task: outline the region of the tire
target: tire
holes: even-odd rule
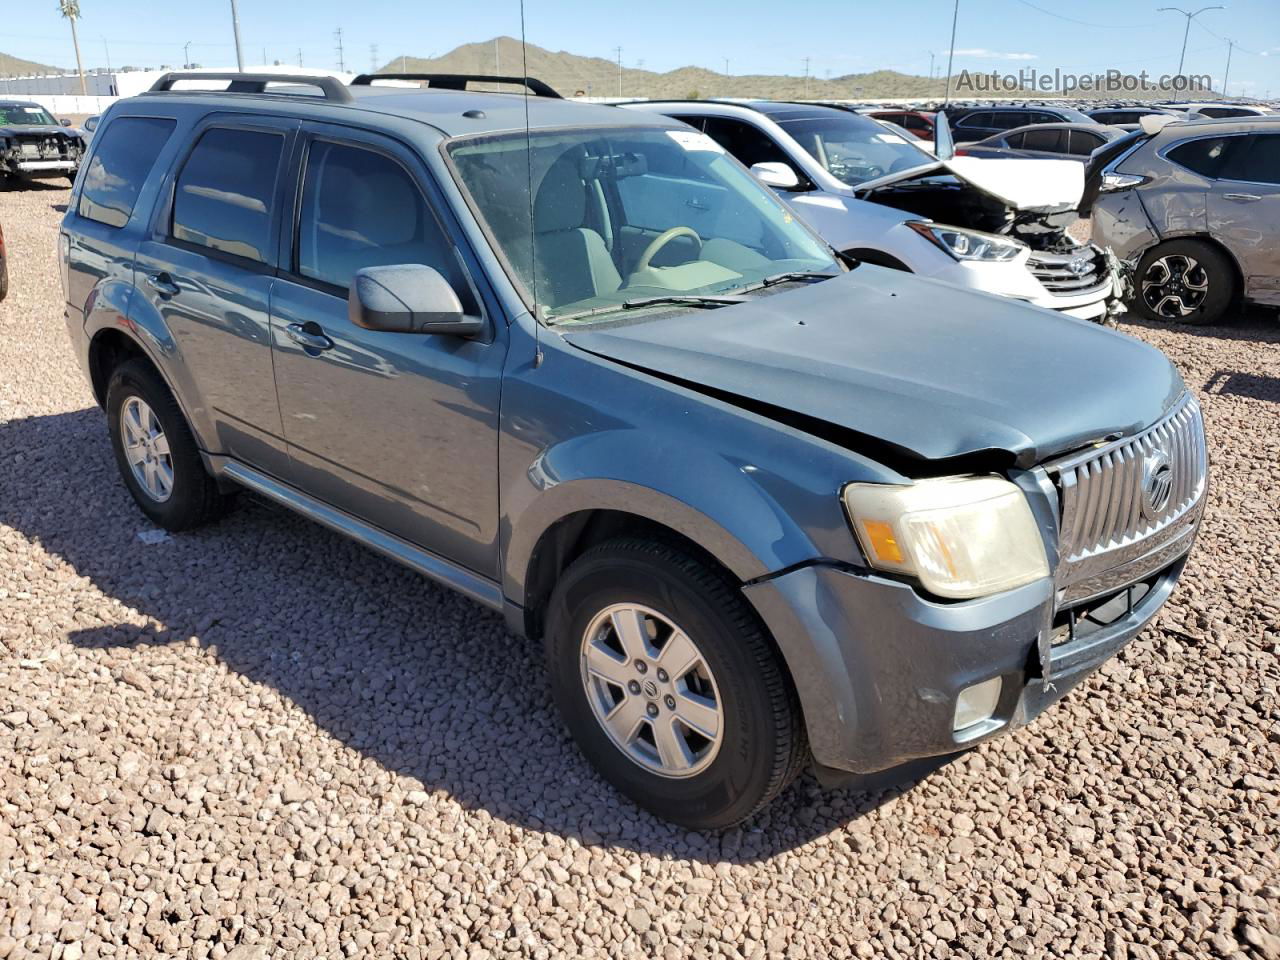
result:
[[[108,384],[106,405],[110,438],[122,479],[138,506],[156,525],[173,532],[194,528],[222,516],[230,504],[230,497],[220,492],[215,481],[206,471],[187,422],[168,387],[146,361],[133,358],[114,369]],[[132,462],[142,447],[132,441],[137,438],[139,424],[152,439],[146,450],[155,466],[149,473],[150,462],[142,462],[137,472]],[[157,490],[147,486],[155,477]],[[129,424],[124,421],[131,414],[136,416]],[[155,437],[153,427],[161,432]]]
[[[1135,272],[1133,305],[1142,317],[1158,322],[1209,325],[1221,321],[1233,302],[1237,291],[1236,273],[1229,259],[1212,245],[1197,240],[1181,239],[1160,244],[1148,251],[1141,259]]]
[[[563,573],[550,598],[545,641],[552,690],[567,727],[587,759],[618,790],[660,818],[697,830],[721,830],[747,820],[774,799],[796,776],[809,756],[799,704],[783,664],[751,608],[729,578],[677,547],[654,541],[619,539],[588,550]],[[624,621],[636,611],[649,630],[643,673],[623,653],[613,615]],[[636,733],[628,747],[600,719],[615,701],[615,716],[637,717]],[[679,718],[688,716],[711,732],[706,706],[719,716],[716,740],[701,736]],[[590,648],[592,665],[602,663],[601,648],[610,659],[604,666],[610,676],[635,687],[629,690],[585,669]],[[688,660],[691,649],[697,665],[678,676],[663,672],[662,665]],[[663,738],[669,752],[662,756],[657,745],[658,723],[680,739]],[[685,768],[665,763],[676,755]],[[690,644],[671,643],[681,633]],[[641,685],[650,680],[657,692]]]

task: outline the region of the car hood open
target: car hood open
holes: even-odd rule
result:
[[[765,414],[787,411],[798,428],[822,435],[824,424],[860,435],[871,449],[886,447],[908,461],[937,461],[1005,450],[1022,468],[1108,437],[1130,435],[1158,419],[1185,389],[1179,376],[1161,352],[1130,337],[1038,308],[865,264],[842,277],[762,295],[743,304],[702,311],[669,313],[603,327],[563,328],[564,339],[579,348]]]
[[[937,176],[945,171],[1017,211],[1038,210],[1078,206],[1085,188],[1085,168],[1080,162],[1070,160],[1032,159],[1013,158],[998,159],[958,156],[950,159],[890,174],[859,184],[855,189],[855,194],[864,195],[888,186],[927,176]]]

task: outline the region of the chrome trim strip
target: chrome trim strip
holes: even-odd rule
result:
[[[495,610],[503,610],[503,595],[499,585],[345,513],[239,462],[218,456],[208,456],[208,460],[215,472],[312,520],[360,543]]]

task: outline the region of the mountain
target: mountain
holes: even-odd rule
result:
[[[573,96],[579,91],[588,96],[661,98],[756,97],[782,100],[797,99],[887,100],[892,99],[941,100],[945,92],[945,78],[933,79],[886,70],[824,78],[778,75],[728,75],[697,66],[687,66],[663,73],[622,66],[606,58],[581,56],[564,51],[553,52],[532,44],[527,47],[527,70],[522,64],[521,42],[514,38],[505,36],[461,46],[439,57],[421,58],[407,55],[391,59],[379,72],[421,72],[517,75],[525,74],[545,81],[564,96]],[[957,99],[1012,99],[1016,95],[1002,91],[998,94],[960,87],[958,74],[953,81],[953,96]],[[1117,99],[1168,99],[1171,94],[1129,92],[1112,95]],[[1036,99],[1056,95],[1048,91],[1026,91],[1025,98]],[[1196,93],[1199,99],[1217,98],[1216,92]]]
[[[0,78],[7,75],[20,76],[53,74],[65,72],[59,68],[27,61],[4,53],[0,53]]]
[[[942,97],[945,82],[885,70],[826,79],[785,76],[724,74],[693,65],[662,73],[623,66],[620,87],[618,63],[604,58],[581,56],[564,51],[553,52],[531,44],[527,48],[527,72],[523,66],[520,40],[500,36],[492,40],[463,45],[437,58],[421,58],[408,55],[391,59],[379,72],[419,72],[528,75],[545,81],[566,97],[578,92],[597,97],[685,98],[690,97],[767,97],[775,99],[874,99],[904,97]]]

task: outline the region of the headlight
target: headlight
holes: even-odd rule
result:
[[[995,261],[1008,261],[1016,258],[1026,247],[1020,242],[1004,237],[921,221],[909,221],[905,224],[958,260]]]
[[[973,598],[1003,591],[1048,576],[1049,570],[1044,544],[1024,493],[1011,482],[995,476],[928,479],[908,485],[850,484],[842,492],[847,511],[868,562],[875,568],[916,577],[927,591],[945,598]]]

